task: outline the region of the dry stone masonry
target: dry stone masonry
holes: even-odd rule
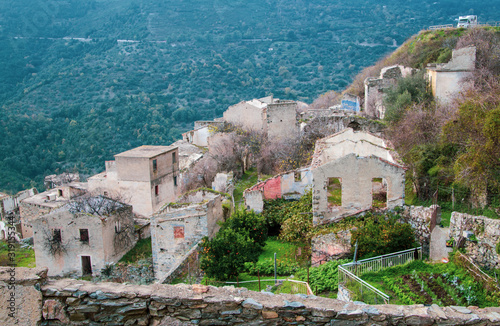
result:
[[[347,303],[337,300],[312,296],[296,295],[273,295],[269,293],[260,293],[232,287],[216,288],[211,286],[179,284],[175,285],[166,285],[158,284],[146,286],[128,285],[117,283],[95,283],[72,279],[48,280],[43,270],[18,268],[15,293],[16,301],[19,305],[15,313],[20,325],[165,325],[321,325],[466,325],[500,325],[500,308],[496,307],[480,309],[476,307],[445,307],[416,305],[410,306],[382,305],[373,306],[353,303]],[[9,269],[3,266],[0,270],[0,290],[3,298],[9,298]],[[0,304],[0,325],[14,325],[8,314],[8,303],[3,299]]]
[[[481,216],[474,216],[462,213],[453,212],[451,218],[449,236],[457,240],[461,237],[467,238],[465,245],[467,255],[471,258],[478,264],[483,267],[492,268],[499,268],[500,262],[500,258],[496,249],[500,241],[500,220],[496,220]]]

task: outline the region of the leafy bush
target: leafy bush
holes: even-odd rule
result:
[[[203,247],[202,256],[200,260],[200,266],[207,276],[219,280],[226,280],[232,277],[236,277],[243,268],[245,262],[254,262],[258,260],[260,246],[255,243],[249,235],[248,230],[235,230],[231,228],[222,228],[211,241],[207,237],[203,238],[201,247]]]
[[[317,267],[311,267],[309,270],[309,284],[312,290],[320,293],[326,291],[336,291],[338,288],[338,266],[344,264],[349,261],[345,259],[339,260],[331,261]],[[301,269],[295,274],[299,279],[303,281],[307,281],[307,269]]]
[[[257,275],[258,273],[261,275],[274,275],[274,259],[265,259],[267,260],[262,260],[255,263],[253,262],[248,262],[244,264],[244,268],[246,272],[253,275]],[[277,269],[277,275],[289,275],[296,271],[299,267],[299,263],[295,261],[285,260],[281,260],[277,259],[276,265]]]
[[[351,238],[352,250],[354,252],[355,243],[358,241],[358,255],[359,259],[363,258],[367,258],[412,248],[416,245],[414,233],[410,225],[398,221],[399,215],[390,215],[386,217],[381,215],[368,218],[365,217],[364,223],[359,228],[353,229]]]
[[[263,249],[267,236],[267,226],[264,217],[253,212],[248,212],[243,209],[238,209],[227,221],[223,223],[221,229],[211,241],[208,237],[203,238],[202,243],[203,250],[200,262],[201,269],[205,272],[208,277],[212,277],[218,280],[225,280],[237,276],[244,266],[244,262],[256,262]]]

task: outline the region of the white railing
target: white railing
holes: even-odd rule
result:
[[[410,262],[417,259],[422,260],[422,247],[417,248],[410,249],[394,253],[388,254],[344,264],[338,266],[338,274],[339,284],[348,289],[352,296],[351,300],[360,301],[370,304],[385,303],[389,303],[389,296],[361,279],[359,276],[367,272],[376,272],[389,267],[400,265]]]
[[[354,262],[348,263],[342,265],[343,268],[358,276],[362,275],[363,273],[370,272],[376,272],[389,267],[405,264],[406,263],[417,259],[420,260],[422,259],[422,247],[420,247],[393,253],[379,256]]]
[[[448,24],[444,25],[437,25],[431,26],[430,25],[429,30],[435,30],[442,29],[451,28],[455,27],[451,24]]]
[[[388,304],[390,299],[388,295],[377,289],[368,283],[364,281],[357,276],[345,269],[340,265],[338,267],[339,285],[341,285],[348,289],[351,294],[350,300],[355,301],[360,301],[364,302],[368,304],[381,304],[383,303]]]

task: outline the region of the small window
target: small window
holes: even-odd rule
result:
[[[174,229],[174,239],[183,239],[184,237],[184,227],[182,226],[175,226]]]
[[[176,152],[173,152],[172,155],[172,164],[175,164],[176,162]]]
[[[103,194],[105,197],[108,197],[108,192],[106,191],[104,191]]]
[[[153,161],[153,171],[154,173],[157,172],[157,161],[155,158]]]
[[[59,197],[63,197],[63,190],[59,189],[58,190],[58,195]]]
[[[159,194],[159,186],[157,185],[155,185],[155,196],[158,196]]]
[[[341,178],[328,178],[327,195],[328,206],[331,207],[338,206],[342,206],[342,189]]]
[[[88,229],[80,229],[80,241],[83,243],[88,244],[89,242],[89,234]]]
[[[120,233],[121,231],[121,226],[120,221],[116,221],[115,224],[115,233]]]
[[[301,180],[301,172],[294,172],[294,181],[296,182],[300,182]]]
[[[177,187],[177,176],[174,176],[173,179],[174,186]]]
[[[62,241],[61,230],[59,229],[53,229],[53,242],[61,243]]]

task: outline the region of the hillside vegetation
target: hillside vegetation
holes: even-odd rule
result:
[[[367,69],[357,77],[350,90],[357,91],[360,83],[367,75],[376,76],[383,65],[400,64],[420,69],[432,62],[449,62],[452,50],[472,46],[476,47],[476,70],[462,82],[463,91],[450,103],[445,104],[432,99],[423,71],[399,80],[397,85],[386,91],[385,104],[387,110],[385,118],[388,125],[387,135],[392,141],[395,148],[408,168],[407,179],[410,192],[415,191],[419,200],[430,200],[437,194],[439,201],[448,202],[455,201],[458,206],[470,206],[474,208],[482,208],[489,205],[490,210],[477,213],[497,217],[500,206],[498,199],[500,187],[500,136],[498,132],[500,128],[500,63],[498,59],[500,52],[500,28],[486,27],[466,30],[460,29],[422,32],[409,40],[396,52],[376,65]]]
[[[90,174],[102,170],[104,160],[112,159],[112,155],[142,144],[167,144],[180,137],[181,132],[188,129],[192,120],[218,117],[230,105],[245,99],[273,94],[278,97],[309,102],[328,90],[342,91],[361,68],[372,64],[410,36],[428,25],[450,23],[460,14],[475,12],[483,21],[494,20],[499,4],[494,1],[481,2],[466,0],[457,4],[450,1],[427,1],[411,2],[360,0],[348,2],[319,0],[286,2],[274,0],[259,1],[191,0],[168,2],[154,0],[94,1],[56,0],[36,2],[25,0],[0,2],[0,129],[0,189],[12,192],[34,185],[40,188],[43,176],[50,173],[75,170]]]

